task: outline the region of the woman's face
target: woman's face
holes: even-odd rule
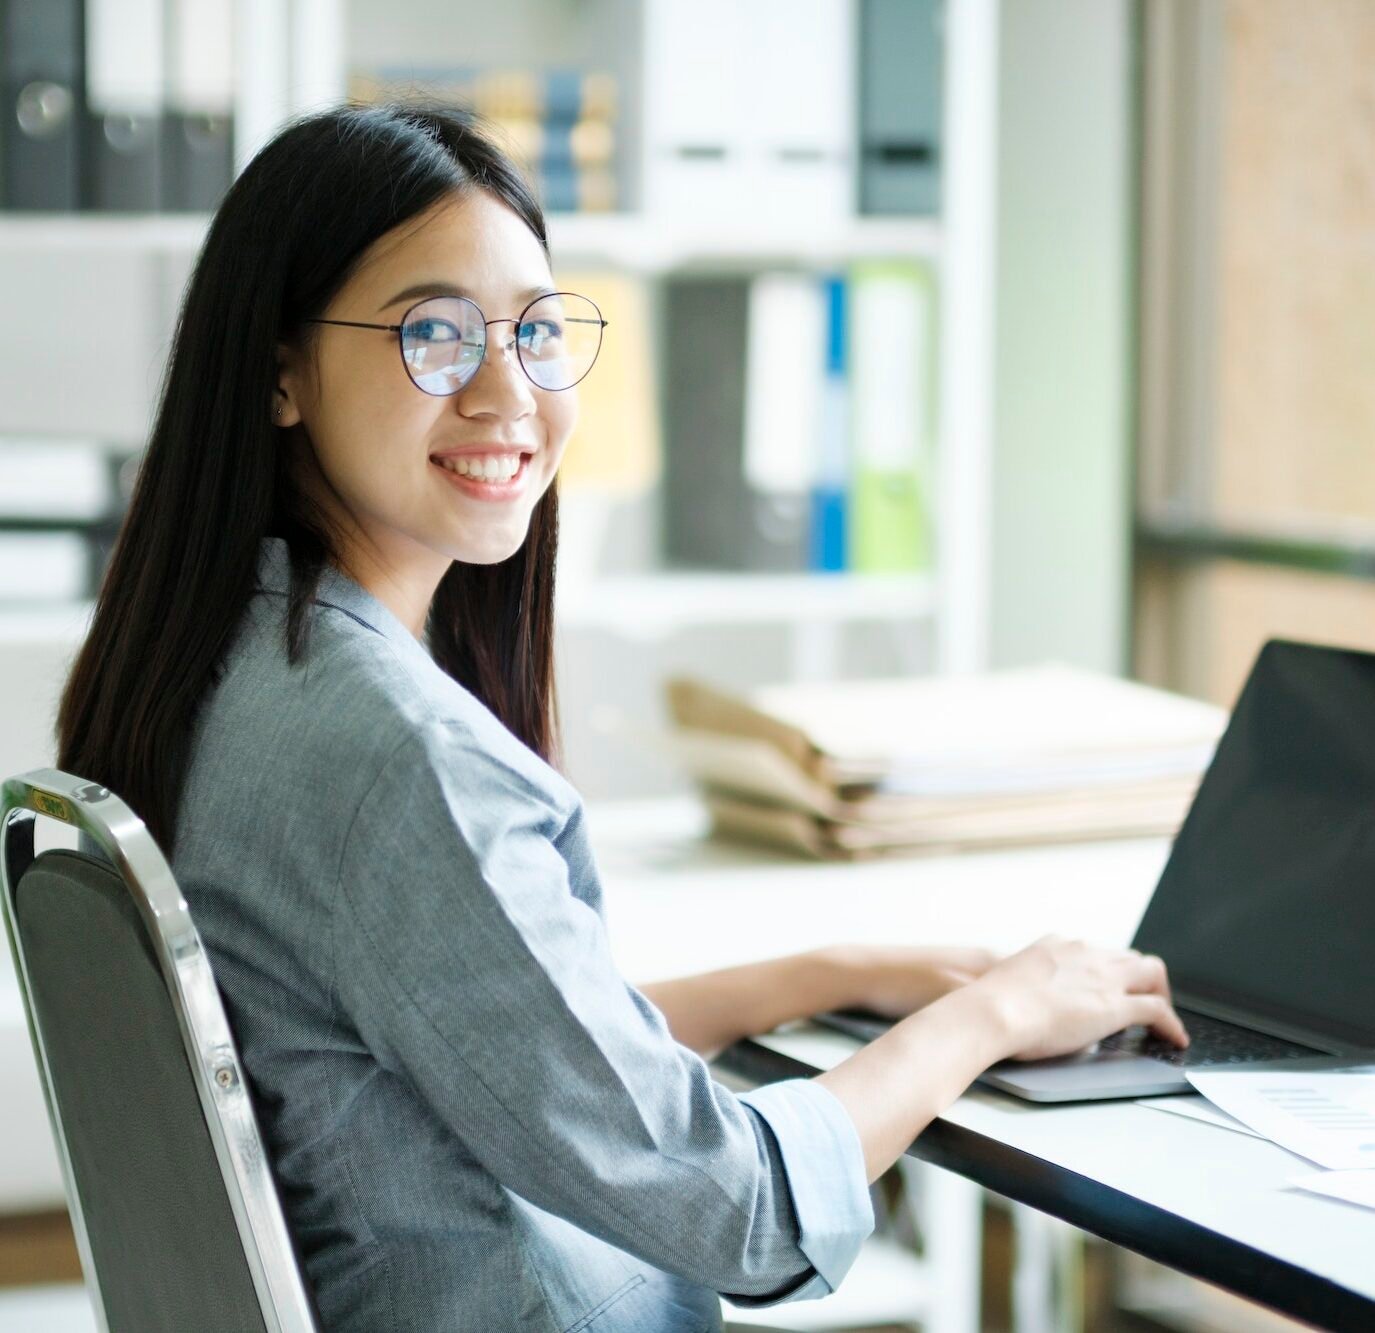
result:
[[[301,484],[329,516],[342,540],[341,558],[348,571],[417,630],[440,578],[453,560],[487,565],[514,555],[526,537],[532,510],[553,480],[576,419],[576,389],[551,391],[538,388],[523,372],[513,344],[514,323],[490,326],[486,356],[471,380],[450,397],[426,394],[412,382],[403,364],[395,332],[320,324],[314,353],[281,347],[279,426],[303,425],[304,440],[298,439]],[[537,294],[554,289],[549,266],[538,240],[516,213],[487,192],[476,189],[441,203],[377,240],[320,317],[380,324],[398,324],[407,308],[429,295],[463,295],[475,302],[487,320],[514,319]],[[517,449],[531,454],[513,481],[494,487],[455,475],[435,459],[459,451],[474,458],[499,457]]]

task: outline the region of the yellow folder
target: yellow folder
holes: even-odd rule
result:
[[[578,394],[579,416],[560,468],[560,489],[578,488],[595,489],[624,498],[642,494],[658,481],[662,463],[660,428],[651,342],[648,297],[643,281],[633,277],[601,270],[559,272],[555,286],[587,296],[601,309],[602,317],[608,321],[598,358],[589,374],[571,392]]]

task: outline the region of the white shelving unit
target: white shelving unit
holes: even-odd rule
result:
[[[584,629],[623,640],[618,688],[648,707],[649,692],[626,675],[638,645],[657,671],[715,630],[740,634],[758,660],[732,662],[757,674],[776,669],[812,679],[843,669],[978,669],[988,662],[992,553],[993,322],[998,154],[998,32],[1003,0],[947,0],[942,215],[937,217],[815,217],[796,209],[763,219],[747,197],[729,220],[682,211],[665,218],[641,210],[548,217],[555,266],[615,268],[647,280],[682,270],[728,272],[773,267],[820,270],[867,258],[920,258],[933,266],[937,283],[938,422],[933,571],[907,583],[868,582],[856,575],[610,573],[572,557],[579,525],[567,505],[563,564],[582,572],[560,583],[560,624],[576,638]],[[645,133],[635,122],[648,44],[639,0],[556,0],[514,2],[479,33],[445,29],[452,11],[439,0],[422,0],[402,19],[382,11],[379,0],[237,0],[236,160],[241,167],[284,118],[338,99],[347,92],[347,62],[360,48],[389,61],[405,58],[410,29],[442,33],[431,60],[498,58],[503,24],[521,37],[516,49],[600,62],[604,43],[626,90],[618,126],[631,150],[626,199],[644,199]],[[209,225],[207,215],[0,215],[0,278],[21,310],[65,280],[125,313],[120,338],[90,397],[110,400],[98,416],[79,402],[17,391],[0,401],[0,434],[47,429],[85,435],[108,428],[112,443],[134,448],[144,435],[182,284]],[[13,349],[17,385],[37,384],[43,366],[31,340]],[[593,766],[635,784],[648,777],[625,752]],[[602,687],[602,670],[579,643],[568,660]],[[641,537],[653,527],[648,496],[627,518]],[[653,543],[641,539],[632,549],[642,557]],[[764,626],[767,643],[747,627]]]
[[[753,621],[794,625],[792,661],[796,674],[819,676],[839,662],[839,637],[848,621],[883,618],[932,628],[938,669],[974,670],[986,664],[989,636],[994,264],[997,148],[998,18],[1001,0],[947,0],[941,217],[776,217],[759,222],[748,198],[727,218],[643,213],[550,215],[550,242],[555,265],[604,265],[649,278],[684,269],[725,271],[777,266],[819,269],[865,258],[918,258],[933,264],[938,282],[939,423],[937,432],[936,565],[933,575],[899,585],[856,577],[717,573],[599,578],[564,592],[564,624],[618,629],[631,638],[658,637],[690,624],[725,625]],[[353,22],[394,61],[405,45],[399,28],[372,28],[372,0],[251,0],[258,11],[276,6],[285,38],[346,54]],[[554,26],[578,12],[605,38],[607,23],[617,27],[608,62],[639,66],[638,92],[650,77],[649,63],[661,56],[644,18],[649,7],[598,0],[578,10],[551,4]],[[261,106],[305,111],[332,79],[326,70],[292,81],[290,56],[278,62],[279,86],[256,85]],[[649,149],[644,125],[629,124],[623,109],[621,123],[637,146],[632,197],[645,197]],[[527,3],[511,21],[517,28],[531,19]],[[424,24],[439,10],[416,9]],[[472,49],[481,55],[491,49],[476,38]],[[263,111],[252,111],[248,121],[262,124]],[[449,54],[441,39],[435,58]]]
[[[555,610],[561,630],[599,628],[626,640],[655,643],[697,626],[771,625],[784,628],[789,634],[789,675],[796,680],[835,679],[842,671],[841,637],[844,625],[865,621],[882,621],[893,632],[899,656],[908,670],[920,670],[921,636],[902,631],[925,628],[933,619],[936,606],[933,581],[925,575],[862,575],[839,573],[733,573],[673,570],[636,575],[607,575],[560,590]]]
[[[764,229],[744,218],[736,227],[695,225],[691,220],[654,221],[637,212],[548,215],[551,249],[558,261],[602,264],[649,277],[693,265],[757,267],[764,264],[827,265],[855,259],[900,255],[939,261],[941,227],[932,219],[857,218],[843,224],[798,225],[788,231]],[[199,250],[210,222],[207,214],[0,214],[0,251],[113,251],[192,256]]]
[[[987,264],[992,146],[987,142],[995,56],[990,54],[998,0],[950,0],[947,93],[946,215],[943,219],[866,217],[837,221],[798,219],[787,226],[760,226],[746,207],[732,220],[657,219],[636,212],[549,216],[554,264],[603,265],[650,278],[675,270],[734,270],[775,264],[811,268],[875,256],[921,257],[938,269],[941,423],[939,435],[938,568],[917,597],[844,576],[844,594],[834,579],[723,574],[675,580],[672,598],[659,598],[638,581],[604,581],[582,589],[565,617],[567,621],[639,631],[639,627],[723,622],[805,620],[838,628],[847,618],[937,616],[936,641],[941,666],[978,667],[986,638],[986,553],[979,532],[987,511]],[[238,0],[239,76],[236,82],[236,157],[241,164],[284,117],[340,96],[347,86],[348,24],[361,10],[357,0]],[[200,215],[0,215],[0,256],[124,253],[175,266],[188,264],[201,244],[209,219]],[[650,614],[655,606],[671,599],[676,615]],[[610,612],[613,596],[635,611]]]
[[[685,623],[827,621],[928,616],[934,609],[931,580],[923,575],[856,575],[840,573],[725,574],[715,571],[674,570],[638,575],[607,575],[564,596],[558,612],[569,624],[592,624],[619,630],[630,636],[661,634]]]
[[[198,214],[129,214],[123,215],[84,213],[0,213],[0,253],[81,253],[195,254],[204,238],[208,217]]]
[[[797,620],[814,648],[793,654],[799,664],[836,660],[833,639],[847,619],[917,617],[934,625],[938,665],[968,669],[982,664],[987,637],[988,392],[990,376],[989,287],[993,154],[990,136],[996,67],[996,0],[950,0],[946,89],[947,141],[961,146],[945,155],[943,190],[949,203],[943,218],[858,217],[759,224],[746,206],[730,221],[652,217],[640,212],[550,216],[550,241],[556,264],[612,267],[649,278],[682,269],[724,271],[772,266],[818,268],[864,258],[916,256],[935,265],[939,283],[941,424],[938,432],[937,569],[902,593],[846,575],[829,577],[710,574],[672,580],[672,597],[661,597],[636,579],[605,579],[577,590],[566,609],[566,623],[660,633],[675,625]],[[239,63],[236,87],[236,159],[241,166],[283,118],[345,94],[348,24],[365,10],[360,0],[238,0]],[[203,215],[0,215],[0,256],[85,256],[90,263],[109,253],[148,257],[151,270],[181,274],[202,243],[209,218]],[[630,610],[610,610],[614,598]]]
[[[989,635],[994,253],[999,0],[947,0],[941,217],[818,219],[806,216],[759,225],[747,199],[729,219],[653,216],[640,212],[549,216],[550,242],[555,264],[604,265],[651,278],[678,269],[733,270],[774,265],[817,268],[872,257],[921,258],[937,270],[939,354],[938,492],[933,520],[938,548],[935,573],[898,594],[847,574],[836,579],[748,574],[646,575],[653,583],[604,577],[570,591],[564,622],[622,629],[632,637],[660,635],[687,624],[730,624],[750,620],[794,623],[792,662],[797,673],[818,676],[839,661],[839,635],[846,620],[890,617],[896,622],[916,620],[934,628],[937,667],[970,671],[986,665]],[[347,78],[327,61],[347,59],[350,22],[368,21],[371,0],[249,0],[258,27],[269,24],[285,45],[273,63],[241,84],[240,121],[259,139],[276,116],[305,110],[343,91]],[[582,11],[594,25],[619,20],[642,67],[657,55],[640,6],[605,0]],[[393,58],[404,42],[394,26],[371,32]],[[647,165],[642,159],[631,166],[641,188]],[[297,49],[315,53],[304,75]],[[555,4],[555,24],[576,12]],[[640,85],[652,75],[640,68]]]
[[[566,488],[558,606],[570,752],[582,752],[588,796],[614,796],[619,786],[661,791],[677,777],[595,722],[608,691],[629,718],[661,707],[650,681],[671,670],[727,670],[724,682],[744,685],[784,673],[803,680],[857,672],[976,670],[988,662],[991,569],[993,338],[999,0],[947,0],[942,216],[932,217],[819,216],[795,207],[764,215],[746,197],[730,218],[682,209],[666,217],[638,209],[602,214],[550,214],[554,267],[616,269],[650,283],[671,272],[824,271],[862,258],[920,258],[936,272],[938,409],[933,571],[903,580],[833,574],[685,573],[652,569],[658,492],[624,502]],[[625,92],[617,128],[628,148],[626,201],[645,199],[649,136],[634,111],[651,49],[639,0],[515,0],[477,34],[454,27],[443,0],[417,0],[403,18],[383,13],[380,0],[236,0],[235,160],[241,168],[282,120],[345,96],[348,63],[360,50],[384,63],[404,62],[418,32],[440,33],[426,63],[534,60],[601,62],[605,46]],[[54,432],[106,438],[119,448],[136,448],[146,432],[182,286],[210,224],[208,215],[0,215],[0,281],[20,311],[33,301],[51,318],[50,294],[64,281],[122,315],[121,333],[84,400],[31,389],[46,371],[32,336],[11,349],[17,391],[0,399],[0,433]],[[732,646],[724,657],[708,647],[714,633]]]

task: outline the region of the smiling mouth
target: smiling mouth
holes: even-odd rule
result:
[[[514,473],[506,460],[498,458],[499,469],[494,476],[486,476],[486,460],[481,458],[431,456],[430,463],[448,474],[446,484],[468,493],[472,498],[491,501],[514,500],[525,493],[531,455],[520,454]],[[460,470],[460,462],[470,470]]]
[[[431,456],[431,462],[451,473],[472,482],[498,484],[509,481],[523,472],[531,455],[522,453],[516,457],[511,455],[471,456]]]

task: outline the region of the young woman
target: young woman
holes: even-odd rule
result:
[[[559,769],[551,655],[558,468],[602,334],[601,312],[552,278],[543,217],[521,176],[467,115],[417,107],[338,108],[288,125],[245,169],[216,214],[184,299],[150,448],[60,713],[60,766],[119,791],[168,851],[224,991],[284,1201],[328,1329],[662,1333],[719,1328],[718,1293],[760,1303],[826,1294],[840,1281],[873,1222],[867,1187],[983,1068],[1000,1058],[1062,1054],[1138,1021],[1184,1042],[1160,960],[1049,937],[1002,961],[974,949],[831,949],[636,989],[614,970],[580,799]],[[839,1005],[866,1005],[905,1020],[830,1073],[737,1096],[714,1081],[702,1058],[744,1035]]]

